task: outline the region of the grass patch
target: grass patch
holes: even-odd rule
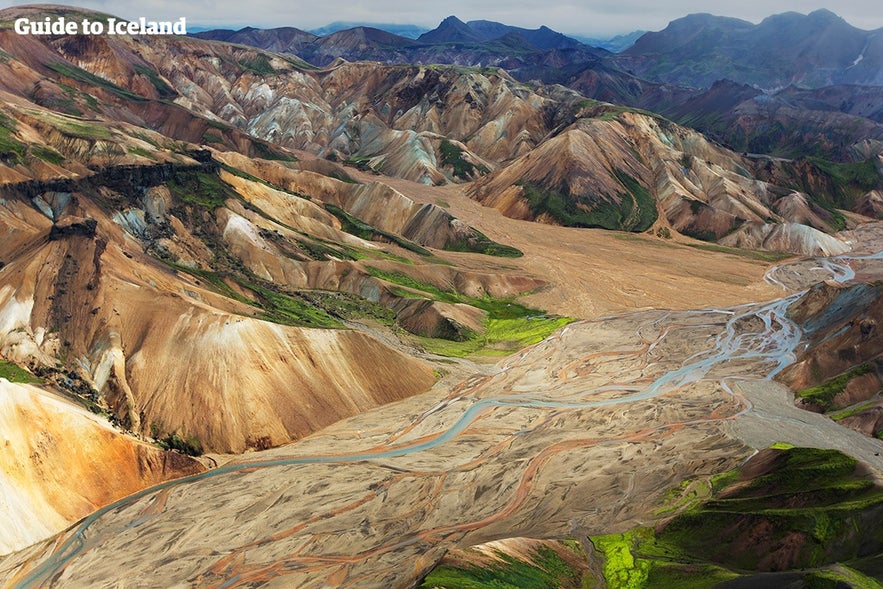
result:
[[[880,402],[876,400],[873,400],[844,409],[827,414],[831,419],[838,421],[862,412],[875,406]]]
[[[193,205],[213,210],[222,206],[229,199],[243,200],[239,194],[224,182],[215,174],[204,172],[194,172],[196,173],[176,174],[167,184],[172,195],[186,204]]]
[[[272,75],[276,73],[269,60],[264,54],[256,54],[255,56],[249,59],[244,59],[237,62],[243,69],[260,76]]]
[[[591,541],[597,551],[604,557],[603,575],[609,589],[640,589],[646,586],[652,565],[650,561],[636,557],[633,552],[641,540],[641,536],[645,536],[646,532],[640,529],[622,534],[617,534],[591,537]]]
[[[457,251],[479,253],[492,256],[514,258],[521,257],[524,255],[522,251],[514,247],[501,244],[493,241],[484,234],[476,229],[472,228],[469,235],[446,243],[443,249],[447,251]]]
[[[55,113],[43,111],[29,111],[34,117],[52,126],[65,135],[72,137],[91,140],[110,140],[112,136],[109,129],[101,122],[97,121],[92,121],[70,117]]]
[[[646,230],[654,223],[658,216],[655,203],[645,188],[624,171],[617,171],[616,175],[623,188],[618,196],[622,201],[617,203],[600,195],[593,197],[582,195],[567,195],[555,189],[545,189],[531,182],[523,181],[515,183],[523,189],[522,195],[527,201],[531,212],[536,216],[547,214],[564,225],[568,226],[641,232]]]
[[[177,433],[174,433],[157,440],[157,445],[166,450],[174,450],[190,456],[199,456],[203,454],[203,448],[201,442],[193,436],[182,436]]]
[[[358,218],[351,215],[341,208],[333,204],[325,203],[324,208],[338,219],[341,223],[342,230],[356,236],[368,241],[386,241],[394,243],[402,248],[413,252],[423,256],[430,256],[431,252],[422,246],[393,234],[374,227]]]
[[[481,165],[477,166],[463,158],[463,150],[448,140],[443,138],[439,148],[442,166],[451,166],[453,170],[452,175],[457,178],[467,180],[479,174],[487,174],[490,170],[485,166]]]
[[[603,573],[609,588],[711,587],[732,578],[743,577],[748,581],[753,571],[762,572],[773,563],[789,563],[785,570],[820,569],[803,579],[827,583],[806,585],[810,587],[836,587],[826,581],[845,581],[856,587],[869,587],[864,574],[839,562],[872,569],[883,556],[883,532],[878,524],[883,508],[883,489],[875,486],[870,478],[856,474],[857,461],[837,451],[793,447],[787,444],[777,444],[765,452],[760,472],[751,479],[740,481],[740,471],[733,471],[712,482],[714,497],[672,519],[660,529],[641,528],[622,534],[591,537],[593,544],[604,557]],[[689,484],[673,491],[674,497],[688,488]],[[779,554],[778,558],[766,562],[766,556]]]
[[[147,159],[154,160],[156,159],[153,153],[145,149],[136,147],[131,147],[133,148],[128,148],[128,153],[139,156]]]
[[[14,363],[0,358],[0,378],[5,378],[10,382],[27,384],[42,383],[43,381],[26,370],[20,367]]]
[[[51,164],[56,165],[62,164],[67,158],[53,149],[43,146],[32,146],[31,153],[38,158]]]
[[[14,166],[23,163],[28,146],[11,135],[15,129],[15,125],[13,120],[0,114],[0,163],[10,166]]]
[[[804,576],[802,580],[807,583],[806,587],[813,589],[840,589],[847,587],[858,589],[883,589],[883,585],[879,579],[875,579],[849,567],[841,565],[840,566],[827,568],[819,571],[813,571]]]
[[[224,144],[224,139],[219,135],[210,131],[206,131],[202,137],[202,142],[208,144]]]
[[[391,290],[396,295],[405,298],[418,298],[420,294],[430,299],[453,304],[460,303],[469,305],[486,311],[485,334],[473,333],[461,341],[421,337],[416,338],[424,348],[435,354],[453,357],[462,357],[482,352],[494,355],[504,355],[541,341],[558,329],[571,322],[571,318],[547,315],[542,311],[522,305],[511,299],[502,299],[491,297],[470,297],[451,290],[444,290],[434,285],[420,281],[401,273],[384,271],[367,265],[365,270],[374,277],[405,288]]]
[[[572,568],[556,551],[546,546],[540,546],[530,557],[530,561],[521,560],[501,552],[495,553],[500,560],[485,567],[473,565],[458,567],[447,565],[439,565],[427,576],[419,586],[424,589],[442,587],[446,589],[556,589],[560,587],[577,587],[581,585],[580,573]]]
[[[85,70],[64,62],[47,63],[46,67],[64,77],[68,78],[93,86],[101,88],[119,97],[131,100],[140,101],[147,101],[148,99],[132,92]]]
[[[650,570],[645,587],[650,588],[705,589],[715,587],[719,584],[739,577],[739,575],[722,567],[708,564],[699,565],[676,563],[669,563],[662,561],[654,561]]]
[[[843,391],[849,382],[856,377],[866,374],[873,370],[873,366],[869,363],[865,363],[820,384],[816,386],[807,388],[797,392],[797,396],[821,407],[824,412],[839,408],[833,406],[834,402],[834,397]]]
[[[167,83],[162,79],[156,71],[148,67],[138,64],[133,67],[137,73],[146,76],[157,92],[160,98],[168,99],[177,96],[177,92]]]
[[[301,327],[338,328],[342,327],[342,323],[317,304],[316,300],[299,293],[287,293],[280,290],[274,285],[262,281],[253,276],[248,275],[247,271],[222,273],[190,268],[169,261],[165,262],[177,271],[186,273],[199,278],[217,293],[261,310],[258,318],[275,323]],[[224,279],[231,280],[254,295],[254,300],[244,296],[232,288]]]

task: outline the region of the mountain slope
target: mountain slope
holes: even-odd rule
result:
[[[143,488],[170,479],[201,472],[205,468],[195,460],[176,452],[165,451],[121,434],[112,427],[105,418],[91,413],[73,402],[59,398],[33,385],[16,383],[0,378],[0,420],[5,449],[0,459],[0,501],[5,506],[4,517],[0,525],[0,554],[7,554],[61,531],[75,521],[103,506]]]
[[[883,38],[878,31],[864,31],[853,27],[828,10],[818,10],[807,15],[790,12],[769,17],[757,25],[736,19],[700,14],[695,14],[673,21],[663,31],[646,34],[613,60],[622,68],[652,80],[696,87],[709,87],[716,81],[724,78],[770,90],[796,85],[804,87],[816,87],[838,84],[883,85],[881,70],[883,63]]]

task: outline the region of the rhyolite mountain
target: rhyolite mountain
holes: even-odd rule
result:
[[[0,525],[4,553],[48,537],[101,505],[160,481],[200,472],[213,458],[200,465],[180,453],[243,453],[288,444],[344,419],[428,390],[456,360],[438,359],[432,352],[461,355],[468,352],[507,353],[542,339],[570,320],[525,305],[520,297],[552,287],[547,280],[517,264],[523,252],[478,230],[485,214],[499,223],[515,223],[463,196],[525,221],[652,233],[623,236],[615,251],[641,247],[693,252],[693,237],[734,246],[808,254],[844,253],[850,244],[831,233],[881,215],[879,159],[872,135],[842,139],[868,143],[863,159],[840,165],[808,156],[789,160],[742,155],[654,113],[600,102],[556,83],[525,85],[501,68],[333,62],[318,68],[289,51],[298,44],[355,52],[389,46],[406,54],[415,42],[365,27],[317,38],[294,29],[217,34],[226,41],[170,37],[21,37],[9,26],[18,16],[95,14],[62,7],[18,7],[0,11],[0,349],[3,372],[3,500],[16,511]],[[564,64],[567,57],[601,59],[604,53],[568,46],[537,52],[528,30],[505,30],[502,36],[481,40],[502,30],[496,23],[463,24],[480,39],[472,49],[492,60],[514,52],[512,67]],[[851,345],[864,333],[860,323],[833,322],[818,333],[817,362],[840,371],[826,340]],[[271,509],[285,494],[269,492],[270,503],[240,514],[236,500],[249,497],[250,478],[238,478],[244,492],[214,494],[236,518],[273,511],[273,531],[289,517]],[[290,477],[262,479],[303,501],[306,491],[322,493],[324,480]],[[142,523],[163,522],[166,495],[159,495],[125,531],[139,537]],[[746,262],[727,254],[727,270],[703,289],[741,289],[732,268]],[[787,99],[823,111],[836,97],[793,92]],[[428,186],[459,192],[460,209],[420,191]],[[216,509],[200,490],[178,507],[188,512]],[[843,114],[874,120],[876,109],[866,105],[836,106]],[[457,41],[443,41],[420,51],[457,58]],[[632,79],[608,67],[602,87],[609,92]],[[359,460],[399,481],[402,472],[380,461]],[[511,234],[565,229],[519,223]],[[646,294],[624,295],[620,307],[646,305]],[[410,573],[429,570],[439,546]],[[382,484],[368,489],[367,500],[386,497]],[[194,548],[185,539],[167,544],[178,553]],[[374,535],[370,522],[350,528],[367,537]],[[277,52],[248,47],[248,42],[272,43]],[[211,532],[193,529],[203,543],[215,541]],[[469,464],[449,478],[473,476]],[[476,502],[471,481],[461,487]]]
[[[598,104],[560,86],[525,87],[501,70],[465,70],[450,68],[342,63],[317,71],[292,58],[227,44],[211,44],[195,39],[162,39],[147,45],[137,40],[103,38],[40,44],[28,55],[14,47],[8,52],[43,72],[92,86],[89,74],[98,74],[111,86],[100,91],[136,116],[147,117],[181,139],[224,145],[259,140],[354,164],[383,173],[430,184],[486,178],[469,191],[479,200],[520,218],[538,218],[547,222],[643,231],[658,223],[694,237],[712,240],[728,237],[741,243],[805,253],[832,252],[844,247],[821,233],[844,226],[834,208],[853,208],[880,184],[879,173],[863,174],[844,188],[835,168],[817,165],[787,166],[743,157],[706,142],[702,135],[641,112]],[[185,131],[172,117],[157,114],[184,111],[199,114],[197,128]],[[809,224],[786,239],[766,240],[778,223]],[[40,95],[45,106],[57,104],[64,92],[47,86]],[[89,72],[81,73],[54,60],[68,58]],[[164,99],[145,102],[128,98],[126,92]],[[862,165],[873,169],[877,152],[869,150]],[[597,165],[617,153],[617,165]],[[729,235],[738,231],[752,234],[748,241]],[[215,52],[215,62],[195,57]],[[521,170],[525,164],[542,174]],[[163,60],[162,55],[178,56],[176,60]]]
[[[326,37],[291,41],[291,29],[268,30],[259,34],[254,30],[201,32],[197,36],[242,43],[270,50],[292,52],[312,63],[326,65],[339,56],[351,61],[365,59],[390,63],[448,63],[480,67],[500,66],[521,82],[567,85],[589,98],[651,110],[707,134],[735,151],[791,157],[810,154],[838,161],[862,161],[879,151],[881,89],[879,35],[852,27],[828,11],[818,11],[808,15],[789,13],[768,18],[757,26],[737,19],[695,14],[673,22],[663,31],[642,35],[639,43],[618,56],[597,50],[544,27],[530,30],[489,21],[464,22],[452,16],[416,41],[363,27],[340,31]]]

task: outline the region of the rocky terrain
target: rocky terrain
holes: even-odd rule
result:
[[[8,24],[21,14],[83,15],[67,7],[18,7],[0,11],[0,420],[6,447],[0,501],[16,513],[0,522],[0,582],[10,586],[176,585],[415,586],[450,551],[446,565],[492,568],[491,562],[557,563],[601,580],[615,550],[586,539],[654,524],[673,487],[719,492],[712,480],[764,449],[752,477],[774,474],[789,466],[766,448],[775,442],[848,451],[879,474],[879,267],[876,218],[883,214],[881,162],[871,127],[837,139],[845,161],[732,151],[701,133],[649,111],[598,101],[564,85],[523,83],[503,68],[326,61],[320,68],[289,52],[298,44],[337,50],[399,43],[365,27],[320,37],[294,30],[248,31],[213,38],[17,36]],[[547,29],[516,29],[492,22],[450,20],[402,48],[497,43],[502,53],[527,42],[547,56],[583,50]],[[838,95],[791,92],[781,99],[823,111]],[[836,106],[865,121],[876,116],[869,100],[865,107]],[[828,551],[822,569],[855,555]],[[854,467],[832,483],[850,488]],[[238,43],[275,43],[268,51]],[[717,500],[746,500],[734,490]],[[570,546],[543,539],[574,537]],[[758,99],[745,90],[738,105]]]

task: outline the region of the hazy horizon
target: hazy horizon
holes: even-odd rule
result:
[[[190,27],[225,28],[236,29],[247,26],[263,28],[290,26],[305,30],[321,28],[337,21],[389,24],[411,24],[433,29],[447,16],[455,15],[462,20],[490,20],[531,29],[544,25],[566,34],[593,37],[610,37],[639,30],[656,31],[664,29],[671,21],[693,13],[710,13],[758,23],[768,16],[791,11],[806,14],[827,6],[798,0],[778,3],[775,7],[757,0],[711,9],[707,3],[694,0],[680,0],[662,5],[644,0],[622,0],[616,4],[594,1],[579,4],[571,0],[531,5],[516,5],[498,0],[454,0],[443,5],[422,6],[400,0],[377,0],[357,3],[333,0],[308,8],[305,2],[284,2],[280,0],[255,0],[245,9],[239,2],[196,0],[184,6],[167,0],[86,0],[71,5],[107,12],[128,19],[143,17],[154,20],[175,20],[184,15]],[[883,27],[883,11],[867,0],[843,0],[835,9],[827,8],[856,28],[874,30]],[[0,0],[0,9],[23,4]]]

